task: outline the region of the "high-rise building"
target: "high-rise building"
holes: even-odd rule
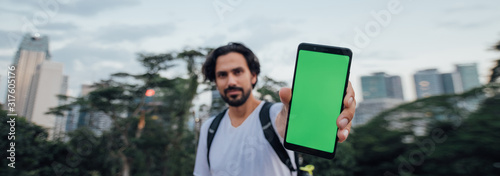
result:
[[[402,88],[401,79],[399,76],[391,76],[383,72],[379,72],[369,76],[362,76],[361,81],[363,93],[363,99],[367,100],[372,99],[388,98],[392,98],[404,100],[403,92]]]
[[[62,138],[65,136],[67,116],[65,112],[65,115],[60,116],[56,116],[55,126],[54,131],[54,138]],[[68,76],[63,76],[62,81],[60,92],[59,94],[62,95],[67,95],[68,87]],[[59,99],[58,103],[59,105],[66,104],[67,102],[67,101],[63,99]]]
[[[45,61],[38,65],[33,75],[26,101],[25,106],[24,114],[26,115],[27,120],[43,127],[48,130],[49,136],[49,140],[53,138],[56,121],[56,116],[51,114],[45,114],[51,108],[59,106],[59,100],[57,96],[61,93],[61,87],[63,87],[63,65],[64,64],[50,61]]]
[[[463,91],[467,91],[472,89],[481,85],[479,81],[479,75],[477,69],[477,64],[475,63],[471,63],[469,64],[458,64],[456,65],[456,69],[460,76],[462,84]]]
[[[104,131],[108,131],[112,126],[112,122],[113,124],[111,117],[106,114],[105,113],[100,111],[96,112],[91,111],[89,112],[80,112],[78,113],[79,119],[78,117],[77,127],[86,127],[93,131],[97,136],[98,136],[102,135]]]
[[[403,103],[404,99],[401,80],[400,76],[395,76],[389,75],[383,72],[378,72],[368,76],[362,76],[361,79],[363,97],[363,101],[358,104],[355,116],[353,120],[353,126],[361,125],[364,124],[383,111],[396,106]]]
[[[66,133],[77,129],[78,128],[78,124],[80,113],[80,107],[79,105],[75,105],[73,106],[72,106],[70,111],[66,114],[66,118],[65,131]]]
[[[93,131],[97,135],[102,135],[104,131],[107,131],[111,129],[113,121],[112,121],[111,117],[100,111],[80,111],[85,108],[79,105],[71,105],[71,111],[68,112],[65,117],[65,131],[70,132],[78,128],[82,127],[86,127]],[[84,84],[82,87],[80,95],[82,97],[86,97],[91,92],[96,89],[90,85]]]
[[[460,93],[463,91],[462,86],[462,82],[460,76],[458,72],[453,72],[451,73],[445,73],[441,74],[443,86],[443,93],[446,94],[451,94]]]
[[[414,74],[415,88],[416,88],[417,98],[422,98],[436,95],[440,95],[444,93],[443,87],[442,78],[441,74],[439,73],[437,69],[427,69],[425,70],[421,70]]]
[[[26,116],[26,101],[28,97],[28,94],[32,80],[33,75],[36,70],[38,65],[44,61],[50,59],[50,55],[48,47],[48,37],[43,35],[43,37],[38,34],[32,35],[25,35],[14,58],[14,64],[12,64],[16,66],[16,86],[15,84],[16,90],[15,94],[16,100],[16,105],[15,109],[17,114],[21,116]]]

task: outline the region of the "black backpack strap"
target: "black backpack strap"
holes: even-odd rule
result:
[[[293,166],[292,162],[288,154],[282,144],[279,140],[279,138],[276,133],[272,124],[270,116],[270,107],[274,104],[266,101],[262,108],[259,115],[264,134],[266,139],[272,147],[282,162],[289,168],[291,172],[296,170]]]
[[[210,168],[210,161],[209,156],[211,145],[212,142],[219,125],[227,110],[226,108],[225,110],[216,116],[212,122],[208,130],[207,143],[207,160],[209,168]]]

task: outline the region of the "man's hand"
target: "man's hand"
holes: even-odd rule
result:
[[[339,129],[337,134],[340,142],[342,142],[346,140],[351,129],[353,116],[355,111],[356,106],[355,93],[353,89],[350,81],[349,80],[343,103],[345,107],[337,119],[337,125]],[[283,104],[283,108],[276,118],[276,122],[277,130],[280,136],[284,137],[287,122],[288,118],[289,103],[291,98],[291,88],[282,88],[279,92],[280,99]]]

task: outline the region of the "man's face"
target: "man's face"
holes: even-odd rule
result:
[[[216,61],[215,74],[216,79],[215,80],[217,87],[221,95],[225,102],[232,106],[238,107],[245,103],[248,98],[251,94],[252,88],[252,84],[256,83],[256,75],[251,73],[244,57],[242,54],[235,52],[231,52],[227,54],[219,56]]]

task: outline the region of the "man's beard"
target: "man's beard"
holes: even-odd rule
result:
[[[250,95],[251,91],[246,92],[240,87],[229,87],[224,90],[224,95],[221,95],[222,98],[229,106],[238,107],[242,105],[246,102]],[[230,90],[238,90],[242,92],[241,98],[239,99],[232,99],[232,100],[227,96],[227,92]],[[235,98],[239,95],[232,95],[235,96],[231,98]]]

